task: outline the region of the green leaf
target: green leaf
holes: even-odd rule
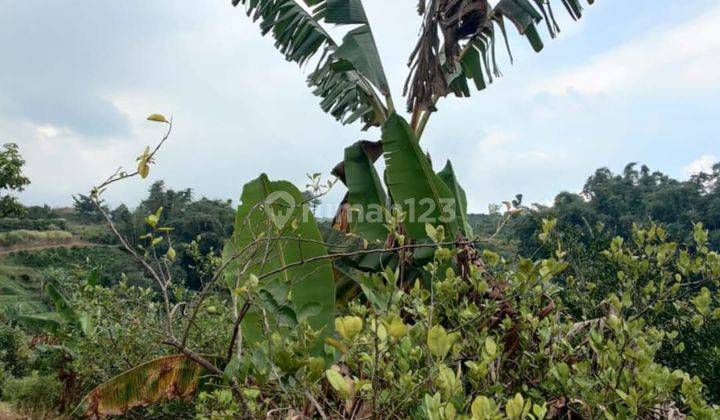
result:
[[[338,372],[329,368],[325,373],[326,378],[333,388],[342,398],[346,399],[352,397],[352,387],[350,382]]]
[[[485,78],[483,73],[480,53],[476,47],[471,45],[465,54],[462,59],[462,67],[465,75],[474,81],[477,90],[482,90],[486,88]]]
[[[441,179],[435,174],[427,157],[421,150],[414,133],[405,120],[396,114],[392,114],[383,127],[383,146],[386,165],[386,183],[395,204],[400,206],[405,212],[407,216],[404,225],[409,236],[417,240],[428,238],[425,228],[426,223],[444,226],[446,237],[454,239],[458,230],[458,226],[455,211],[448,207],[454,202],[453,194]]]
[[[275,45],[283,54],[287,60],[295,62],[302,66],[319,53],[321,57],[308,79],[309,86],[313,88],[313,93],[321,98],[321,108],[346,125],[361,119],[366,127],[379,125],[386,112],[383,103],[373,90],[368,81],[354,67],[352,63],[348,66],[333,54],[339,47],[330,35],[319,22],[328,12],[339,21],[353,21],[361,20],[362,7],[359,1],[334,1],[330,5],[323,1],[304,1],[310,6],[314,6],[314,14],[310,13],[305,7],[294,0],[233,0],[233,5],[243,4],[254,21],[260,20],[260,26],[263,36],[271,32],[276,41]],[[367,37],[356,39],[349,38],[356,45],[365,44]],[[354,47],[349,46],[345,48],[349,56],[355,57]],[[362,68],[364,64],[354,63]]]
[[[187,400],[197,393],[199,379],[202,368],[182,355],[171,355],[152,360],[125,372],[100,385],[87,394],[73,412],[73,416],[91,417],[93,418],[122,415],[132,408],[151,405],[177,399]]]
[[[466,238],[473,238],[473,231],[469,223],[467,212],[467,199],[465,190],[461,187],[456,178],[451,162],[448,160],[444,169],[438,173],[438,175],[452,193],[454,201],[453,207],[455,211],[455,216]]]
[[[57,332],[61,327],[61,323],[56,319],[50,316],[38,315],[19,315],[16,320],[18,324],[30,329],[40,332]]]
[[[362,25],[346,34],[340,47],[335,51],[334,55],[337,59],[344,60],[352,64],[353,68],[370,81],[384,96],[390,96],[390,90],[379,55],[373,35],[368,25]]]
[[[482,420],[486,419],[493,418],[497,412],[497,407],[492,399],[484,396],[477,396],[473,401],[471,406],[472,420]]]
[[[431,354],[439,358],[442,358],[446,356],[449,350],[451,345],[446,332],[444,328],[440,325],[436,325],[429,330],[427,338],[427,342],[428,348]]]
[[[536,51],[542,50],[543,46],[536,29],[535,25],[541,21],[543,17],[532,5],[528,0],[501,0],[495,7],[494,11],[497,15],[506,17],[514,23],[520,33],[526,35]]]
[[[325,17],[325,21],[328,23],[337,24],[366,24],[368,21],[361,0],[327,0],[327,9]]]
[[[350,230],[355,233],[371,241],[384,241],[389,233],[383,224],[384,216],[381,211],[387,207],[387,196],[373,164],[373,160],[366,150],[366,142],[358,142],[345,149],[344,161],[345,181],[348,191],[348,205],[350,209],[359,209],[360,213],[353,213],[349,215],[351,219]],[[374,217],[376,212],[380,212],[379,217]]]
[[[505,409],[507,417],[511,419],[518,419],[522,418],[524,406],[524,400],[521,394],[517,393],[514,398],[507,401]]]
[[[387,319],[383,320],[383,324],[390,335],[396,339],[401,338],[406,335],[408,331],[408,327],[404,322],[402,318],[397,315],[393,315]]]
[[[231,288],[241,288],[252,275],[260,279],[260,287],[272,294],[278,308],[284,305],[289,306],[286,302],[289,293],[292,297],[292,309],[296,310],[310,304],[320,305],[318,313],[313,315],[307,314],[307,322],[314,329],[320,331],[315,352],[322,352],[322,339],[333,332],[335,296],[334,281],[331,262],[328,258],[300,264],[314,257],[321,257],[327,254],[314,218],[298,189],[286,181],[271,182],[265,174],[244,186],[240,205],[237,213],[234,233],[224,250],[223,257],[225,261],[237,256],[235,263],[250,260],[254,261],[241,278],[236,275],[237,264],[230,264],[225,274]],[[251,309],[245,318],[243,324],[244,343],[251,345],[265,340],[262,324],[262,315],[257,309]],[[289,226],[288,220],[297,220],[298,229],[292,231],[293,239],[267,239],[281,237],[288,238],[288,233],[277,225],[270,214],[281,213],[286,222],[281,226]],[[278,316],[283,315],[287,324],[287,313],[267,313],[271,326],[278,324]],[[263,260],[266,250],[268,258]]]
[[[66,323],[73,326],[80,327],[80,321],[77,314],[69,303],[51,282],[46,285],[46,293],[53,303],[56,311]]]
[[[149,226],[154,228],[158,223],[159,222],[159,218],[154,214],[150,214],[152,215],[147,216],[145,220],[146,222]]]
[[[91,286],[95,286],[99,284],[100,275],[98,267],[94,267],[88,274],[87,278],[86,279],[87,284]]]
[[[306,319],[320,314],[322,310],[322,305],[316,302],[309,302],[298,309],[297,314],[297,320],[301,322]]]
[[[495,342],[492,337],[488,337],[485,339],[484,346],[485,352],[486,352],[488,356],[495,356],[495,355],[497,351],[497,346]]]
[[[363,323],[362,319],[356,316],[344,316],[346,317],[335,318],[335,327],[338,333],[345,339],[351,340],[355,337],[361,332],[363,327]]]

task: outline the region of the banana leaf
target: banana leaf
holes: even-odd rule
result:
[[[227,259],[239,256],[238,261],[251,261],[248,270],[240,277],[235,276],[236,287],[242,287],[251,274],[260,279],[259,287],[271,295],[278,308],[290,308],[296,313],[308,304],[317,305],[319,311],[306,319],[308,324],[319,333],[317,351],[321,351],[324,337],[333,332],[335,297],[335,288],[331,260],[321,259],[311,262],[303,262],[309,259],[328,255],[315,220],[299,190],[287,181],[271,182],[264,173],[257,179],[244,186],[233,235],[225,249],[223,258]],[[254,308],[248,312],[242,323],[243,343],[253,345],[265,340],[262,313]],[[283,325],[282,314],[269,312],[267,316],[271,327]]]
[[[419,9],[424,18],[417,44],[410,57],[411,71],[406,83],[407,106],[409,111],[434,111],[437,98],[453,93],[461,98],[471,96],[466,79],[473,79],[476,88],[481,91],[501,75],[496,58],[496,48],[497,28],[506,44],[511,64],[513,59],[507,34],[506,25],[509,21],[530,43],[533,49],[538,52],[545,48],[537,25],[544,21],[550,38],[555,38],[560,30],[552,8],[554,4],[562,3],[571,18],[576,20],[582,17],[582,0],[501,0],[494,2],[486,0],[470,1],[467,7],[456,10],[457,2],[439,2],[439,7],[429,7]],[[589,4],[593,4],[595,0],[585,0]]]
[[[456,218],[465,237],[468,238],[473,238],[473,232],[468,220],[467,211],[467,199],[465,190],[461,187],[456,178],[451,162],[448,160],[444,169],[437,174],[451,191],[455,200],[453,208],[455,210]]]
[[[344,168],[345,183],[348,189],[348,205],[350,209],[349,220],[350,231],[372,242],[385,241],[388,235],[388,231],[383,225],[384,215],[383,211],[387,206],[387,196],[372,160],[366,151],[364,142],[358,142],[345,149]]]
[[[119,375],[100,385],[87,394],[73,412],[71,416],[91,417],[95,418],[109,416],[122,415],[132,408],[152,405],[173,400],[190,400],[197,392],[200,375],[203,368],[182,355],[172,355],[155,359],[131,369]]]
[[[455,203],[455,198],[452,192],[434,171],[428,158],[421,150],[414,132],[403,118],[393,113],[384,125],[382,134],[384,154],[386,165],[386,182],[394,203],[402,208],[406,215],[404,226],[411,239],[418,240],[428,239],[425,227],[427,223],[436,226],[440,225],[444,226],[446,238],[453,239],[460,228],[455,213],[451,210]]]
[[[58,315],[68,324],[77,327],[81,326],[80,318],[65,298],[51,282],[46,285],[46,293],[53,303],[53,304]]]
[[[389,89],[376,46],[360,0],[305,0],[303,4],[295,0],[232,0],[233,6],[243,4],[253,21],[259,20],[262,34],[272,33],[276,47],[288,60],[304,66],[315,56],[319,58],[308,78],[308,83],[314,94],[321,98],[321,108],[344,124],[350,124],[360,119],[365,123],[365,128],[380,125],[387,111],[382,100],[377,94],[373,86],[385,96],[389,96]],[[346,34],[342,44],[338,44],[323,26],[323,22],[330,24],[363,24]]]
[[[16,322],[20,325],[28,329],[38,332],[56,332],[60,329],[62,325],[60,321],[54,317],[54,313],[42,315],[38,314],[34,315],[21,315],[16,318]]]

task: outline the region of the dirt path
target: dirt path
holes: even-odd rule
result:
[[[46,249],[59,248],[88,247],[109,246],[107,245],[98,244],[82,241],[70,241],[72,242],[64,243],[37,245],[14,247],[6,248],[0,247],[0,256],[18,252],[23,251],[28,251],[32,252],[37,251],[41,251]]]

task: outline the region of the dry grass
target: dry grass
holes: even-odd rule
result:
[[[7,248],[22,245],[33,246],[55,244],[63,244],[70,243],[74,237],[70,232],[62,231],[40,231],[16,230],[11,232],[0,233],[0,248]]]

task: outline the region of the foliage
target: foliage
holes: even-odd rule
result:
[[[129,370],[97,387],[87,395],[74,411],[73,415],[92,416],[105,416],[122,414],[132,408],[150,405],[178,398],[183,399],[191,398],[197,390],[201,367],[182,355],[172,355],[156,359]]]
[[[493,6],[487,1],[434,0],[418,2],[423,23],[407,86],[409,122],[396,113],[374,38],[360,0],[234,0],[233,5],[243,4],[288,60],[304,65],[316,57],[316,67],[308,79],[324,110],[347,124],[362,119],[366,128],[382,126],[382,142],[359,142],[347,148],[344,160],[333,171],[349,190],[333,224],[332,240],[323,240],[307,206],[323,190],[317,174],[311,176],[310,197],[285,181],[271,182],[265,175],[246,185],[236,214],[226,202],[192,199],[192,190],[173,191],[155,182],[147,199],[132,213],[125,207],[108,214],[100,197],[110,184],[132,177],[146,178],[173,123],[158,113],[147,119],[169,126],[157,148],[146,147],[133,174],[119,170],[82,200],[107,219],[124,251],[154,284],[153,288],[128,286],[123,280],[113,288],[103,287],[95,274],[85,281],[69,282],[62,294],[48,290],[62,321],[51,336],[61,341],[84,390],[99,384],[77,408],[86,415],[123,414],[130,408],[178,398],[188,400],[200,391],[200,370],[209,377],[194,409],[199,416],[257,418],[281,411],[283,416],[332,418],[529,419],[572,417],[593,418],[720,417],[720,408],[708,404],[702,379],[672,365],[703,375],[696,367],[676,356],[686,350],[684,340],[716,328],[720,312],[720,256],[711,248],[712,234],[696,223],[691,234],[674,241],[689,225],[669,234],[660,225],[634,225],[627,216],[664,220],[676,217],[684,196],[698,199],[708,218],[706,227],[717,230],[714,220],[717,174],[697,176],[686,186],[629,166],[621,178],[600,172],[590,179],[583,197],[563,193],[556,202],[566,218],[551,217],[554,210],[523,208],[521,195],[507,205],[507,215],[492,214],[491,244],[506,225],[525,236],[515,243],[521,255],[482,249],[466,214],[466,198],[449,162],[438,174],[418,143],[438,99],[451,93],[469,97],[468,78],[481,90],[498,73],[495,63],[495,31],[511,21],[538,51],[543,47],[536,26],[544,17],[551,37],[559,31],[548,1],[502,0]],[[377,205],[381,218],[350,223],[354,210]],[[338,44],[323,27],[332,23],[349,30]],[[579,0],[562,0],[573,19],[582,15]],[[373,164],[382,155],[386,162],[385,187]],[[235,215],[235,230],[230,241],[223,243]],[[703,356],[695,339],[689,347],[694,355]],[[202,250],[202,235],[210,232],[209,247]],[[696,221],[695,214],[686,213],[682,224]]]
[[[303,4],[294,0],[263,0],[259,1],[233,0],[235,6],[241,3],[246,6],[248,14],[255,20],[260,19],[263,35],[271,32],[276,41],[276,47],[283,53],[287,60],[295,62],[302,66],[315,56],[320,55],[314,71],[308,76],[308,83],[313,89],[314,94],[321,98],[321,108],[343,123],[350,124],[360,119],[366,127],[379,125],[386,116],[387,110],[376,90],[388,98],[390,93],[373,36],[361,2],[357,1],[310,1]],[[328,24],[345,25],[359,25],[346,34],[342,43],[338,44],[322,26],[321,21]],[[311,6],[313,10],[308,10],[305,6]]]
[[[225,418],[238,418],[243,414],[231,391],[225,389],[219,389],[208,392],[202,392],[198,395],[196,407],[195,407],[198,418],[220,419]]]
[[[683,243],[693,238],[688,233],[693,223],[702,222],[710,233],[710,245],[716,249],[720,247],[720,164],[716,164],[711,172],[695,175],[686,181],[675,180],[660,172],[654,172],[644,165],[638,171],[635,164],[628,164],[622,174],[615,174],[606,168],[598,169],[587,181],[581,194],[563,192],[556,197],[552,207],[536,205],[531,208],[526,207],[509,222],[503,234],[505,240],[518,242],[518,252],[527,257],[545,251],[537,238],[542,229],[542,219],[557,219],[558,230],[573,237],[580,244],[588,245],[599,235],[606,238],[618,235],[628,238],[632,233],[634,224],[645,225],[654,222],[662,224],[672,239]],[[482,216],[471,216],[476,227],[497,216],[490,215]],[[479,231],[486,235],[491,234],[495,225],[491,222],[489,227],[480,227]]]
[[[82,194],[78,194],[77,196],[73,195],[73,207],[77,215],[79,215],[81,220],[87,222],[99,222],[103,220],[103,217],[99,209],[93,203],[89,196]],[[104,204],[102,204],[102,210],[107,212],[109,208]]]
[[[458,221],[455,217],[455,213],[448,208],[448,204],[453,202],[454,197],[452,191],[433,170],[430,162],[419,146],[416,136],[406,121],[394,113],[383,127],[383,152],[387,168],[386,173],[386,182],[393,200],[408,216],[404,226],[410,238],[419,240],[427,238],[425,223],[429,220],[441,222],[449,237],[455,237],[458,231]]]
[[[25,211],[23,207],[11,193],[23,191],[25,186],[30,185],[30,180],[23,175],[22,171],[25,161],[20,154],[18,146],[13,143],[6,143],[0,151],[0,217],[15,217],[23,215]]]
[[[109,228],[103,224],[90,223],[88,224],[71,224],[68,229],[74,235],[81,241],[88,244],[105,245],[117,245],[117,239]]]
[[[26,376],[21,378],[7,378],[4,385],[3,398],[12,403],[15,407],[24,412],[41,417],[54,413],[57,406],[62,385],[56,377],[40,375],[36,372],[32,372],[30,376]]]
[[[419,281],[403,286],[397,270],[371,274],[363,281],[374,286],[364,290],[364,297],[347,304],[348,315],[336,319],[337,336],[330,342],[337,350],[333,366],[319,377],[312,358],[302,351],[300,335],[271,335],[276,355],[258,359],[256,352],[232,369],[265,388],[282,390],[284,403],[301,408],[305,399],[304,390],[310,390],[326,415],[341,418],[370,415],[449,419],[464,416],[475,418],[554,418],[574,411],[584,418],[646,418],[676,409],[691,413],[697,418],[709,418],[719,413],[704,401],[701,381],[679,370],[672,370],[654,361],[662,345],[678,345],[675,325],[656,322],[669,310],[681,325],[699,324],[715,316],[716,299],[699,286],[715,287],[720,280],[720,257],[705,247],[700,227],[696,246],[671,256],[665,253],[670,245],[657,236],[657,228],[635,233],[649,243],[623,245],[619,238],[602,254],[618,263],[617,288],[598,302],[588,303],[588,308],[601,308],[595,319],[572,316],[564,302],[566,296],[588,291],[562,288],[555,283],[568,266],[561,249],[553,257],[537,261],[521,259],[513,263],[487,253],[490,273],[474,263],[465,274],[447,264],[453,260],[463,260],[465,250],[436,249],[434,261],[424,267],[432,276],[429,290]],[[274,400],[261,392],[254,400],[259,414],[268,411]],[[679,286],[691,278],[698,286],[688,295]],[[644,273],[659,280],[651,287],[637,276]],[[683,266],[683,253],[698,253],[702,258],[689,257],[690,266]],[[266,371],[274,366],[280,372],[269,376]],[[329,395],[323,384],[331,385]]]
[[[25,267],[29,269],[33,269],[37,272],[50,268],[64,270],[78,278],[83,278],[92,270],[97,271],[98,283],[106,285],[116,284],[123,276],[128,283],[148,287],[148,282],[137,263],[125,253],[115,247],[103,246],[90,246],[86,247],[52,248],[33,251],[19,251],[3,257],[2,264]]]
[[[0,246],[7,247],[18,245],[31,246],[36,245],[59,244],[68,244],[73,238],[71,233],[64,231],[50,230],[52,231],[38,231],[16,230],[14,231],[0,233]]]
[[[63,218],[59,213],[46,204],[42,206],[26,206],[26,212],[23,217],[23,219],[54,219]]]
[[[17,218],[2,218],[0,221],[0,232],[7,232],[15,230],[45,231],[62,230],[67,230],[67,224],[64,219],[50,218],[34,218],[36,219],[26,218],[19,219]]]
[[[7,325],[0,324],[0,363],[4,366],[7,373],[16,376],[22,376],[27,368],[27,363],[28,349],[24,341],[25,337],[21,331]]]
[[[285,181],[271,182],[265,174],[245,185],[241,198],[242,203],[238,210],[234,235],[228,243],[223,254],[224,261],[229,262],[226,278],[231,293],[251,296],[256,293],[261,303],[259,310],[252,309],[242,322],[245,338],[249,344],[265,341],[268,325],[294,328],[298,320],[306,320],[308,325],[320,333],[317,349],[321,347],[322,338],[330,332],[335,307],[334,280],[330,261],[319,259],[328,252],[320,243],[321,237],[308,205],[304,203],[300,192],[291,184]],[[257,262],[248,266],[246,261]]]
[[[158,306],[155,301],[156,295],[152,289],[129,286],[122,282],[110,288],[79,284],[71,296],[76,311],[88,317],[86,323],[88,327],[83,336],[73,340],[74,354],[73,369],[78,375],[79,388],[86,391],[144,361],[153,357],[162,355],[155,344],[158,339],[154,330],[162,325],[162,320],[158,315]],[[65,332],[72,340],[73,330]]]
[[[132,213],[132,223],[128,214],[120,207],[113,212],[113,219],[123,235],[130,239],[131,243],[139,243],[138,238],[149,231],[144,218],[161,208],[163,209],[160,222],[165,226],[172,229],[173,238],[176,243],[177,258],[180,262],[181,271],[176,273],[189,288],[200,289],[200,278],[195,268],[201,264],[200,257],[208,254],[217,255],[222,251],[226,239],[230,236],[235,219],[235,215],[229,201],[206,199],[194,200],[192,190],[188,189],[177,191],[167,188],[163,181],[156,181],[149,189],[148,195]],[[161,245],[160,252],[165,251]],[[197,253],[192,249],[196,247]]]
[[[410,74],[405,86],[405,93],[408,99],[407,109],[415,115],[422,111],[433,112],[438,98],[453,93],[461,98],[471,96],[467,79],[473,80],[477,90],[482,90],[497,77],[501,75],[496,62],[496,33],[500,31],[512,60],[505,26],[508,22],[513,24],[521,35],[526,37],[536,52],[543,50],[543,43],[536,26],[544,20],[550,37],[554,38],[560,30],[552,10],[553,1],[501,0],[492,5],[490,1],[432,0],[419,0],[418,12],[423,18],[419,39],[410,59]],[[573,19],[579,19],[583,14],[580,0],[562,0],[563,4]],[[587,0],[591,5],[595,0]]]

